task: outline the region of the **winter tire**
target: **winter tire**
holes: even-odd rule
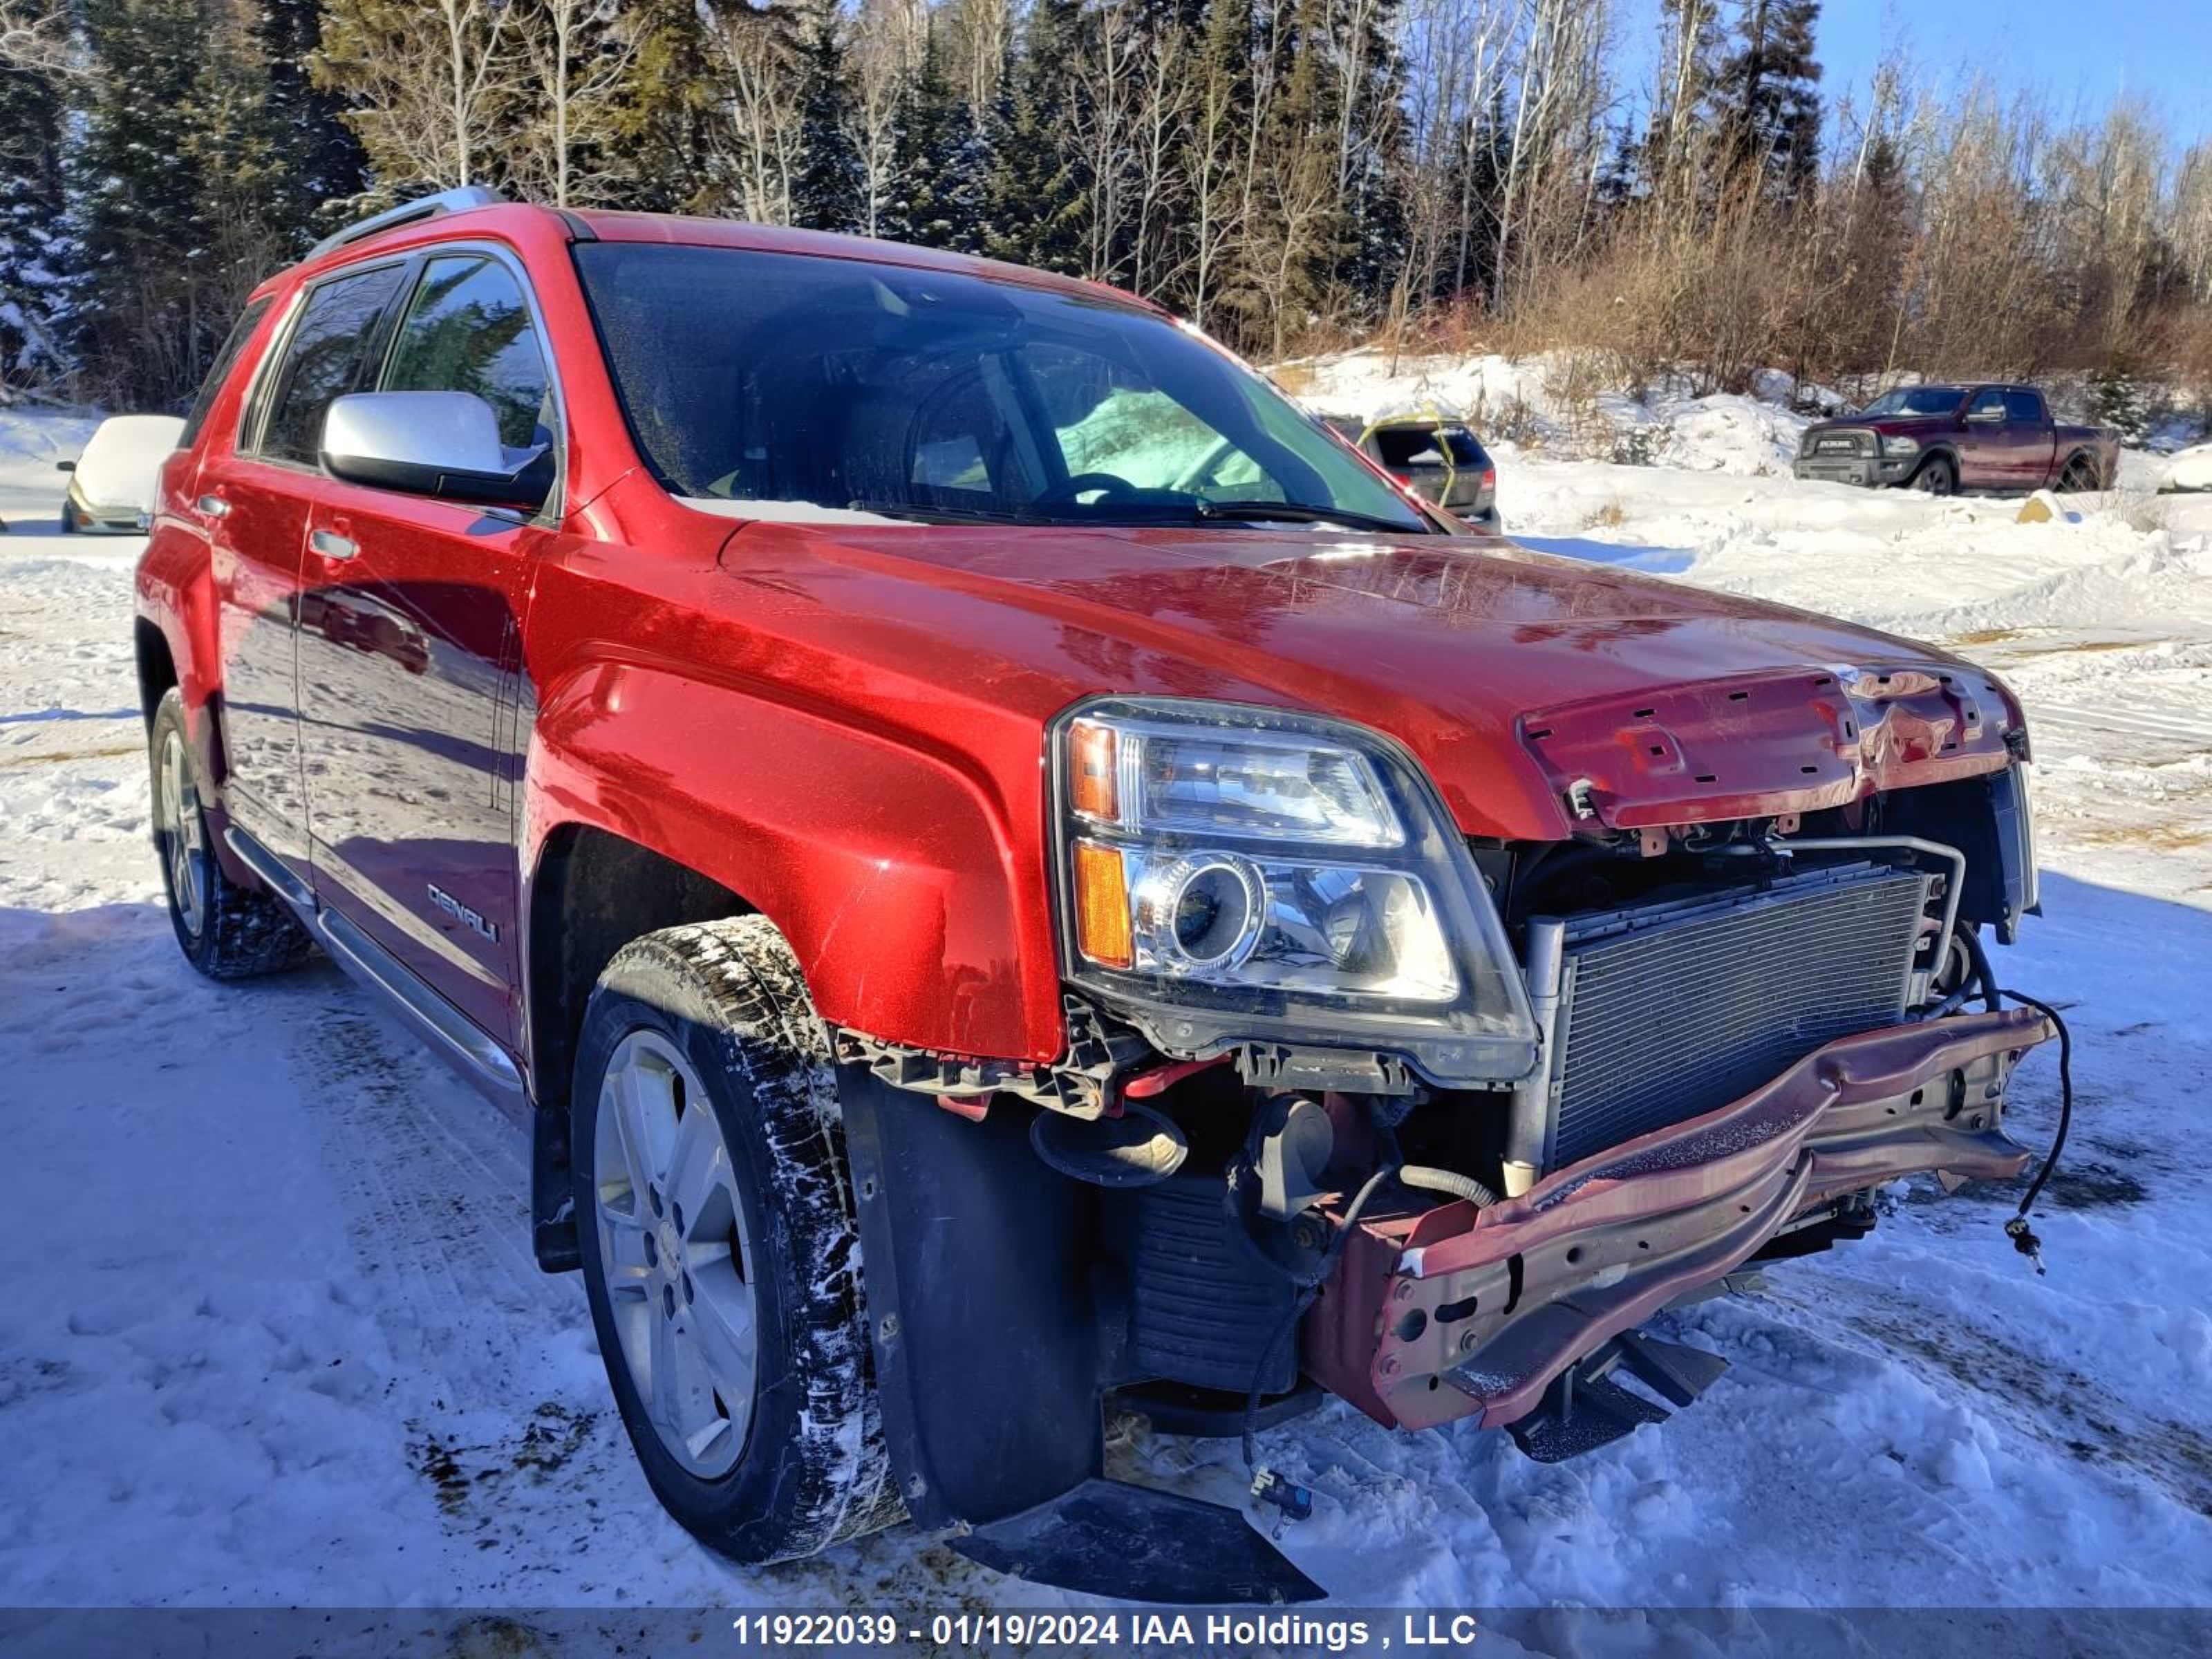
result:
[[[582,1263],[592,1318],[617,1407],[653,1490],[671,1515],[709,1547],[746,1565],[799,1558],[898,1519],[873,1389],[860,1285],[859,1249],[827,1041],[789,947],[765,918],[749,916],[651,933],[622,949],[600,977],[586,1011],[574,1079],[573,1139]]]
[[[228,878],[213,849],[199,786],[198,761],[186,729],[181,694],[172,687],[159,702],[149,732],[154,829],[173,928],[186,959],[201,973],[221,981],[244,979],[293,968],[306,959],[313,948],[309,935],[282,901],[265,890],[239,886]]]
[[[1917,492],[1947,497],[1956,491],[1957,479],[1952,463],[1946,458],[1941,455],[1929,458],[1912,475],[1908,487]]]

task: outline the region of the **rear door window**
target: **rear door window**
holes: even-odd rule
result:
[[[2008,389],[2004,394],[2008,418],[2012,423],[2040,425],[2045,418],[2044,400],[2039,393],[2031,389]]]
[[[325,412],[336,398],[362,388],[374,330],[399,285],[404,265],[393,264],[332,278],[318,285],[307,296],[265,400],[267,413],[256,452],[264,459],[313,467],[318,465]]]
[[[273,295],[253,301],[245,308],[224,341],[194,400],[178,440],[178,448],[190,448],[196,441],[214,401],[231,375],[249,339],[273,303]]]
[[[526,449],[552,441],[555,416],[549,372],[531,309],[516,276],[504,264],[489,255],[471,253],[434,258],[426,264],[397,336],[380,388],[385,391],[459,391],[475,394],[490,405],[497,416],[501,442],[510,448]]]

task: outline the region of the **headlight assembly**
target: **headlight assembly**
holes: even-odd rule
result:
[[[1061,720],[1053,732],[1058,862],[1067,976],[1138,1023],[1165,1051],[1204,1057],[1246,1042],[1364,1048],[1400,1055],[1433,1082],[1448,1086],[1517,1079],[1535,1063],[1534,1026],[1500,925],[1465,846],[1417,765],[1389,739],[1338,722],[1270,709],[1182,700],[1124,699],[1088,703]]]
[[[1893,435],[1884,437],[1881,441],[1881,453],[1886,456],[1904,458],[1917,454],[1921,447],[1917,440],[1908,436]]]

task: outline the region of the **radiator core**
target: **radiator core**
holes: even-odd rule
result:
[[[1756,889],[1627,907],[1565,919],[1561,927],[1559,1000],[1550,1045],[1544,1168],[1556,1169],[1649,1131],[1681,1122],[1733,1101],[1834,1039],[1899,1023],[1905,1011],[1932,879],[1929,875],[1874,863],[1794,873]]]

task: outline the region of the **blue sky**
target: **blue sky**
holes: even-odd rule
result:
[[[1903,41],[1917,64],[1941,82],[1980,70],[2001,85],[2038,87],[2062,112],[2100,111],[2120,92],[2140,93],[2165,112],[2184,143],[2212,136],[2212,0],[1826,0],[1818,33],[1826,97],[1832,106],[1849,90],[1862,107],[1875,66],[1893,46]],[[1656,0],[1632,0],[1621,19],[1626,41],[1653,37],[1658,13]]]

